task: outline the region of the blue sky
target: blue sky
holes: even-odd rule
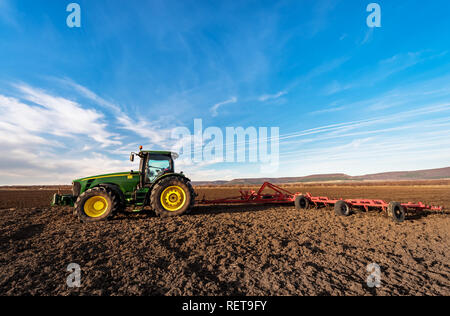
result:
[[[276,176],[297,176],[320,173],[341,172],[354,175],[397,170],[412,170],[450,166],[450,22],[448,15],[450,4],[447,0],[423,1],[408,0],[380,1],[383,27],[371,29],[366,24],[368,1],[330,0],[298,1],[142,1],[77,1],[81,7],[81,28],[69,28],[66,24],[68,1],[20,0],[0,0],[0,184],[31,184],[70,183],[71,179],[92,174],[137,168],[127,161],[129,152],[141,144],[147,148],[166,149],[174,144],[169,134],[173,127],[185,126],[192,130],[194,119],[201,118],[204,126],[280,127],[280,164]],[[266,176],[255,163],[182,163],[180,167],[195,180],[208,180]]]

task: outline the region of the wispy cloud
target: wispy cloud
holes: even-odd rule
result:
[[[322,64],[316,67],[310,72],[306,75],[306,79],[311,79],[327,73],[332,71],[338,68],[348,61],[351,58],[344,56],[346,57],[342,57],[334,59],[330,61],[325,62]]]
[[[8,25],[18,29],[19,24],[16,20],[16,11],[12,4],[9,0],[0,0],[0,22],[2,21]]]
[[[262,102],[269,100],[277,99],[287,94],[287,91],[281,91],[275,94],[265,94],[259,97],[258,100]]]
[[[353,84],[344,84],[336,80],[334,81],[325,87],[324,92],[326,95],[330,95],[334,94],[351,89],[352,87],[353,89]]]
[[[313,16],[311,20],[307,24],[308,30],[311,37],[315,36],[318,33],[326,28],[329,22],[329,16],[338,4],[339,0],[320,0],[314,2],[315,6],[313,10]]]
[[[450,95],[450,76],[444,76],[429,80],[407,85],[393,89],[375,96],[366,98],[358,101],[348,102],[341,100],[334,105],[340,106],[343,105],[350,109],[365,109],[369,111],[376,111],[385,110],[407,106],[411,109],[413,106],[426,108],[425,104],[439,101],[443,102],[447,101]]]
[[[413,170],[429,168],[444,167],[450,156],[450,103],[433,104],[423,107],[382,116],[367,120],[356,121],[326,126],[303,131],[290,135],[281,135],[281,161],[287,165],[291,165],[291,173],[294,169],[295,174],[304,175],[313,173],[342,172],[354,175],[366,173],[400,170]]]
[[[23,84],[17,84],[13,86],[16,90],[13,97],[0,95],[0,171],[1,184],[51,184],[70,183],[71,179],[81,176],[83,172],[95,174],[123,169],[127,164],[104,154],[98,153],[122,145],[119,134],[115,132],[110,132],[105,115],[97,109],[88,108],[75,101],[48,93],[47,91]]]
[[[87,88],[67,78],[59,81],[73,88],[83,96],[100,106],[113,111],[113,118],[117,123],[117,127],[120,129],[127,130],[142,137],[145,144],[153,145],[166,146],[170,136],[171,129],[168,127],[161,124],[161,120],[155,119],[151,121],[148,121],[140,117],[138,118],[132,118],[122,110],[120,106],[113,102],[106,100]]]
[[[106,100],[87,88],[77,83],[70,79],[66,78],[62,79],[56,79],[56,80],[73,88],[82,95],[87,98],[93,101],[97,104],[101,106],[117,112],[121,113],[122,111],[120,107],[114,103]]]
[[[345,82],[343,80],[337,81],[337,79],[323,89],[325,95],[332,95],[340,92],[363,87],[369,87],[384,81],[395,75],[414,67],[419,64],[444,56],[448,52],[442,52],[438,53],[429,51],[419,51],[417,52],[409,52],[399,53],[390,57],[382,59],[375,63],[375,67],[369,72],[365,70],[358,76],[350,81]]]
[[[372,40],[374,32],[374,28],[368,28],[365,33],[364,37],[360,44],[360,45],[364,45],[368,43]]]
[[[120,142],[114,139],[115,134],[107,131],[106,125],[103,114],[93,109],[86,109],[76,102],[60,97],[53,96],[42,90],[40,90],[24,85],[16,85],[23,101],[5,96],[0,96],[0,122],[6,130],[13,127],[18,138],[22,132],[33,134],[35,139],[38,138],[44,139],[48,142],[43,135],[52,135],[60,137],[75,137],[79,135],[84,135],[92,139],[105,147],[112,145],[120,144]],[[3,134],[4,136],[7,132],[5,129]],[[31,104],[24,103],[31,102]]]
[[[145,140],[146,144],[150,144],[162,146],[166,146],[170,145],[167,142],[170,137],[171,133],[171,128],[166,128],[154,122],[150,122],[145,120],[139,119],[131,119],[127,114],[123,114],[117,117],[117,119],[120,124],[120,128],[125,129],[131,131],[140,136]]]
[[[345,106],[338,106],[336,107],[332,107],[319,110],[307,113],[311,115],[316,115],[330,113],[341,111],[342,111],[348,108]]]
[[[309,72],[299,77],[290,84],[286,91],[289,91],[295,87],[301,84],[307,83],[309,81],[331,72],[337,69],[351,59],[347,56],[342,57],[336,58],[332,60],[324,62],[310,70]]]
[[[236,103],[237,102],[237,98],[235,97],[233,97],[225,101],[221,102],[218,103],[213,106],[210,110],[213,117],[217,117],[218,116],[218,112],[219,108],[223,107],[224,105]]]

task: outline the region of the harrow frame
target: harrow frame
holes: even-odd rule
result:
[[[351,207],[359,207],[363,208],[367,211],[369,211],[369,208],[377,208],[386,211],[390,203],[383,200],[367,199],[330,199],[327,197],[315,197],[308,193],[304,196],[316,207],[323,206],[331,206],[335,205],[339,201],[343,201]],[[401,203],[402,206],[408,210],[423,211],[423,210],[440,211],[444,210],[442,206],[434,206],[425,204],[421,202],[413,203],[415,202],[410,202],[406,203]]]
[[[206,200],[204,196],[202,200],[197,201],[197,204],[203,205],[232,204],[267,204],[294,203],[297,196],[302,194],[300,193],[292,193],[280,187],[268,182],[265,182],[258,191],[251,190],[247,191],[240,190],[240,196],[211,200]],[[263,194],[263,192],[267,187],[275,192],[272,194]]]
[[[375,199],[333,199],[323,196],[314,196],[309,193],[303,194],[298,192],[294,193],[266,181],[258,191],[251,190],[247,191],[240,190],[240,195],[232,197],[212,200],[206,200],[205,196],[200,200],[196,201],[197,205],[216,205],[239,204],[293,204],[299,198],[306,198],[308,201],[308,206],[311,205],[317,208],[334,206],[340,201],[345,202],[349,208],[360,208],[366,211],[373,209],[385,212],[389,212],[389,207],[393,202],[390,203],[383,200]],[[404,211],[413,211],[417,212],[426,210],[435,211],[443,211],[443,206],[438,206],[428,205],[420,202],[399,203]],[[271,189],[274,193],[262,193],[266,189]]]

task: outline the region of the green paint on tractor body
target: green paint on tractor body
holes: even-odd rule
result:
[[[142,150],[138,153],[132,153],[130,157],[130,161],[134,161],[134,156],[141,158],[140,163],[139,171],[129,171],[92,176],[73,180],[72,185],[72,195],[64,195],[54,194],[52,201],[51,206],[73,206],[80,195],[90,189],[98,187],[107,187],[113,190],[120,196],[122,203],[126,206],[140,207],[142,208],[149,205],[149,195],[154,185],[163,179],[170,176],[180,177],[189,181],[182,172],[177,174],[174,170],[174,161],[179,155],[166,151],[144,151]]]

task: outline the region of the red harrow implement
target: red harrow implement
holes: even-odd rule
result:
[[[310,207],[316,207],[316,208],[333,206],[336,214],[342,216],[350,216],[352,209],[362,209],[366,211],[375,210],[386,212],[397,222],[402,222],[405,220],[406,212],[417,212],[426,210],[435,211],[442,211],[444,207],[438,207],[424,204],[420,202],[416,203],[408,202],[409,203],[391,202],[389,203],[382,200],[362,199],[331,199],[327,197],[317,197],[313,196],[309,193],[304,194],[300,193],[292,193],[278,186],[265,182],[258,191],[244,191],[240,190],[240,196],[213,200],[206,200],[205,197],[201,200],[197,201],[197,205],[240,204],[289,204],[294,203],[297,209],[307,209]],[[271,189],[274,193],[262,193],[266,189]]]
[[[272,184],[266,181],[257,192],[252,190],[248,191],[244,191],[240,190],[240,196],[213,200],[206,200],[204,196],[203,200],[197,201],[197,204],[205,204],[209,205],[214,204],[256,204],[268,204],[273,203],[277,204],[282,203],[294,203],[297,195],[298,197],[302,193],[292,193],[282,188]],[[267,188],[268,188],[275,192],[271,194],[263,194],[263,191]]]

